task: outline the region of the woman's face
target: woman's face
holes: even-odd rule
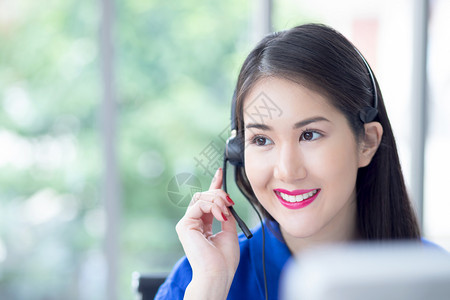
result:
[[[355,187],[358,168],[361,164],[359,147],[344,115],[334,108],[324,96],[299,84],[283,79],[271,77],[259,80],[244,101],[245,153],[245,170],[253,190],[261,204],[278,222],[286,240],[298,238],[326,241],[336,239],[337,236],[348,237],[355,233],[356,224],[356,196]]]

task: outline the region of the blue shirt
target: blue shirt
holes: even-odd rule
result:
[[[261,224],[253,230],[253,237],[249,240],[242,234],[239,235],[240,254],[240,261],[228,295],[227,299],[265,299],[264,288],[264,282],[262,262],[262,233]],[[268,299],[279,299],[279,283],[282,270],[291,257],[290,251],[281,236],[278,224],[274,222],[266,221],[271,226],[270,230],[265,225],[265,259],[268,290]],[[183,299],[185,291],[192,278],[192,269],[186,257],[182,257],[177,263],[171,273],[163,284],[159,289],[155,299]],[[435,244],[422,238],[422,243],[427,246],[440,248]]]
[[[262,261],[262,240],[263,232],[260,225],[253,230],[253,236],[250,240],[241,234],[239,236],[240,254],[240,261],[229,292],[227,299],[265,299],[263,270]],[[265,259],[268,290],[268,295],[269,299],[277,299],[278,295],[280,276],[283,268],[291,256],[289,249],[282,239],[280,234],[278,225],[274,222],[270,222],[271,228],[269,229],[265,225]],[[178,261],[170,275],[159,289],[155,299],[183,299],[185,291],[192,278],[192,269],[186,257]]]

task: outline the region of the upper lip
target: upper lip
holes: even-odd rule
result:
[[[317,189],[300,190],[296,190],[290,191],[282,189],[274,189],[275,192],[277,192],[293,196],[301,195],[317,190]]]

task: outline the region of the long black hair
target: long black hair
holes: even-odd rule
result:
[[[243,103],[246,96],[259,79],[270,76],[283,78],[298,82],[326,96],[335,107],[344,114],[357,141],[364,137],[364,126],[359,117],[359,113],[364,107],[373,106],[374,93],[373,85],[366,66],[363,60],[352,43],[336,30],[321,24],[306,24],[284,31],[273,33],[267,36],[253,49],[244,62],[239,75],[236,87],[236,108],[235,112],[238,138],[243,139]],[[375,120],[383,126],[383,134],[380,145],[369,165],[358,170],[356,186],[357,196],[357,206],[358,230],[361,238],[365,240],[420,239],[420,231],[416,217],[407,193],[399,159],[396,144],[380,90],[375,78],[375,83],[378,96],[378,114]],[[245,167],[235,167],[236,183],[241,191],[268,219],[275,221],[271,215],[261,206],[252,189],[245,172]]]

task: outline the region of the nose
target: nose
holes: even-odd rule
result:
[[[305,160],[303,154],[297,144],[293,145],[286,145],[280,148],[277,154],[277,160],[274,169],[274,177],[277,179],[287,183],[295,182],[299,180],[303,179],[307,176],[307,172],[305,164]]]

